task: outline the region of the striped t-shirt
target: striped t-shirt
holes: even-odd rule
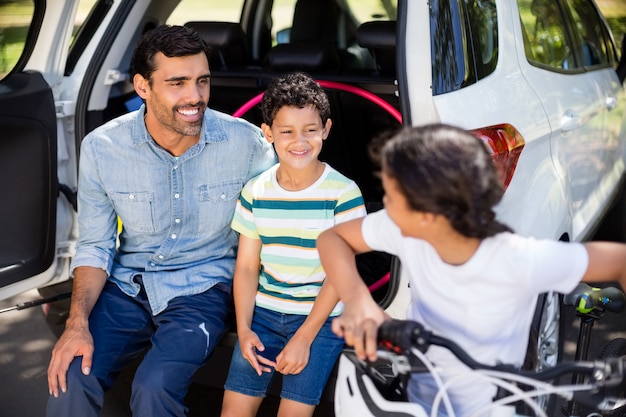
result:
[[[279,186],[276,178],[277,164],[248,182],[243,189],[236,208],[231,228],[248,238],[261,240],[261,264],[256,302],[257,306],[288,314],[309,314],[325,276],[316,248],[316,239],[321,232],[337,224],[366,215],[363,198],[357,185],[328,165],[319,179],[305,190],[288,191]],[[339,315],[342,307],[340,302],[330,315]]]

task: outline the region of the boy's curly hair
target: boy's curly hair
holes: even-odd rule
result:
[[[301,108],[310,105],[314,106],[319,112],[323,125],[330,117],[330,106],[328,98],[322,87],[310,76],[302,72],[292,72],[273,80],[268,87],[264,95],[261,103],[261,107],[264,123],[271,126],[278,111],[285,106],[290,106]]]

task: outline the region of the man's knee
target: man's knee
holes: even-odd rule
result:
[[[60,392],[58,397],[50,396],[47,404],[46,413],[46,417],[62,417],[78,415],[88,417],[97,417],[103,405],[104,390],[97,377],[93,375],[84,375],[81,371],[80,367],[82,358],[76,358],[69,367],[67,374],[67,388],[66,392]]]
[[[181,384],[179,380],[174,375],[159,368],[152,369],[148,372],[140,367],[136,373],[133,381],[131,399],[130,405],[134,415],[182,416],[186,414],[186,408],[183,401],[187,391],[187,384]]]

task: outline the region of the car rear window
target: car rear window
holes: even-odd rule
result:
[[[616,49],[608,28],[594,3],[590,0],[566,0],[562,2],[551,0],[518,0],[524,40],[526,57],[531,64],[545,68],[566,72],[579,72],[591,67],[604,67],[617,64],[617,56]]]
[[[192,21],[212,21],[235,22],[240,22],[244,0],[181,0],[168,18],[166,23],[174,25],[183,25],[187,22]]]
[[[495,0],[452,0],[431,3],[431,47],[432,55],[433,91],[435,95],[451,92],[472,84],[492,73],[495,69],[498,57],[498,30]]]

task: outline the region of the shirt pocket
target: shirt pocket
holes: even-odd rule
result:
[[[298,230],[300,241],[300,246],[304,248],[315,249],[316,242],[317,238],[321,233],[330,228],[334,226],[334,218],[329,218],[325,219],[320,219],[313,221],[303,221],[302,227]]]
[[[116,192],[111,194],[111,197],[117,214],[120,218],[124,228],[130,232],[139,233],[155,233],[156,229],[154,223],[153,203],[154,197],[152,192],[126,192],[120,193]]]
[[[203,233],[220,230],[226,227],[230,228],[230,224],[232,220],[237,200],[241,192],[243,185],[243,181],[238,181],[234,180],[215,184],[201,185],[199,192],[199,215],[198,232]]]

